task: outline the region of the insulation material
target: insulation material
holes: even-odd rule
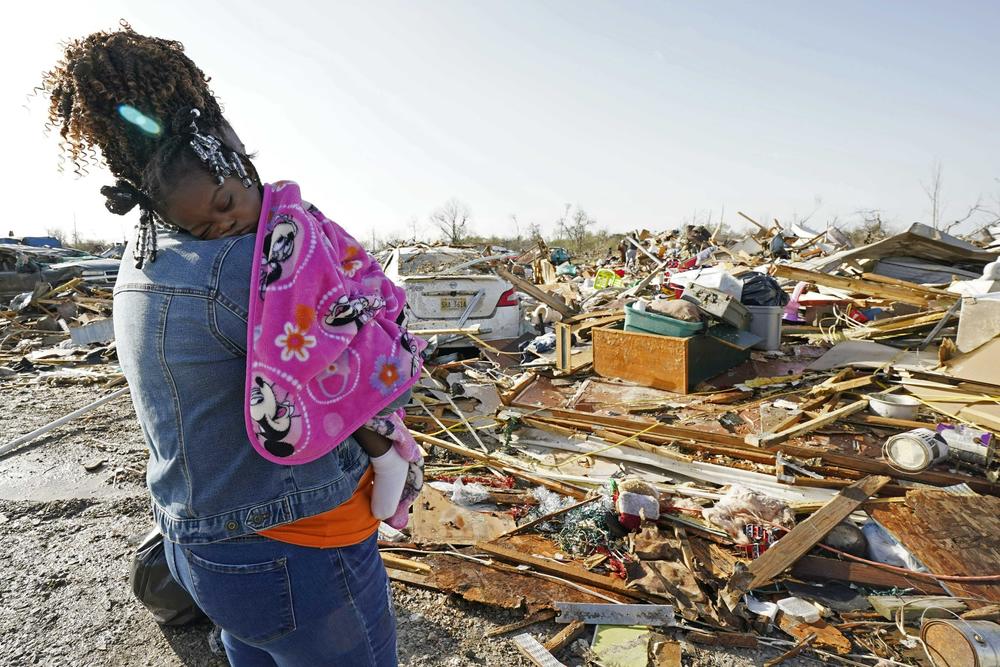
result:
[[[738,544],[748,544],[749,540],[744,531],[747,524],[776,524],[790,530],[795,524],[794,512],[783,502],[740,485],[732,485],[724,496],[711,508],[705,510],[703,515],[706,520],[722,529]]]

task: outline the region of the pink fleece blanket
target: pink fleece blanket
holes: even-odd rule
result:
[[[386,277],[380,267],[350,235],[302,198],[297,184],[285,181],[265,186],[255,249],[259,270],[253,274],[249,318],[245,419],[251,442],[260,455],[278,464],[304,464],[323,456],[402,395],[419,379],[424,341],[412,336],[397,321],[405,304],[405,292]],[[404,459],[417,463],[421,452],[403,425],[400,412],[372,420],[371,427],[389,436]]]

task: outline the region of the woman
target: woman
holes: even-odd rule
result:
[[[201,109],[203,127],[246,169],[250,188],[262,186],[243,145],[224,117],[202,71],[185,55],[181,43],[137,34],[125,23],[120,31],[96,33],[69,43],[62,61],[45,76],[43,87],[50,96],[49,121],[60,131],[64,153],[78,168],[93,163],[96,150],[119,183],[103,190],[113,213],[141,208],[138,238],[127,248],[115,288],[114,307],[118,354],[150,452],[147,476],[155,519],[163,535],[171,572],[219,627],[232,665],[396,665],[395,626],[387,578],[375,544],[378,522],[370,513],[371,481],[368,458],[352,437],[313,463],[295,466],[276,465],[259,456],[247,442],[243,412],[249,289],[254,235],[205,241],[171,228],[169,216],[158,197],[157,148],[172,135],[169,120],[183,109]]]

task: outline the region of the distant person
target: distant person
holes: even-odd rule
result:
[[[262,183],[239,137],[224,117],[203,73],[186,55],[180,42],[140,35],[124,24],[120,31],[98,32],[68,43],[63,59],[44,77],[43,88],[51,96],[49,120],[59,130],[67,157],[78,166],[89,165],[95,148],[119,183],[106,191],[109,209],[120,213],[135,205],[141,209],[139,233],[125,251],[137,262],[122,262],[115,289],[114,314],[118,353],[150,453],[147,480],[171,572],[222,632],[227,657],[232,665],[396,665],[396,633],[387,576],[376,546],[378,519],[373,515],[369,457],[352,435],[310,462],[291,466],[269,461],[250,446],[244,408],[247,353],[269,343],[253,336],[251,305],[263,295],[251,292],[251,280],[277,286],[301,254],[292,229],[263,209],[269,243],[265,265],[254,262],[260,211],[275,189]],[[263,433],[278,450],[292,433],[294,412],[284,396],[259,385],[254,395]],[[309,358],[320,342],[304,328],[311,315],[303,308],[273,342],[288,358]],[[395,371],[384,365],[368,376],[330,366],[326,399],[332,401],[354,380],[395,385]],[[362,328],[350,298],[344,308],[326,313],[338,326]],[[343,274],[364,272],[365,257],[343,257]],[[353,428],[332,418],[323,425],[332,435]],[[197,194],[213,187],[210,203]]]
[[[772,258],[779,259],[790,259],[790,242],[797,238],[793,233],[780,231],[772,237],[769,246],[769,251]]]

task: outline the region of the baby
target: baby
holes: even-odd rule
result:
[[[300,196],[298,185],[289,182],[261,185],[249,160],[228,148],[215,135],[198,130],[196,110],[192,110],[191,125],[186,131],[187,145],[174,153],[179,160],[195,155],[206,169],[184,169],[159,196],[162,218],[203,240],[257,233],[248,323],[246,424],[252,444],[263,457],[280,464],[301,464],[320,458],[352,434],[370,457],[375,473],[371,512],[396,527],[405,525],[409,506],[423,482],[420,450],[401,421],[411,387],[419,380],[423,342],[410,336],[401,323],[406,293],[387,278],[379,266],[352,237]]]

